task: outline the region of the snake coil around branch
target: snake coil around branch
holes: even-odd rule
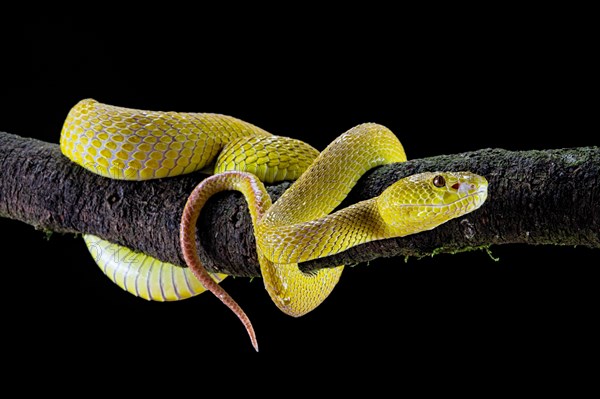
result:
[[[600,249],[600,147],[579,147],[574,148],[522,151],[489,149],[410,160],[404,163],[383,166],[369,173],[359,181],[345,202],[350,203],[376,196],[388,185],[399,178],[420,171],[456,168],[473,170],[488,177],[490,194],[495,198],[477,213],[461,220],[451,221],[433,230],[402,238],[367,243],[333,256],[299,264],[306,271],[342,264],[356,264],[384,257],[426,256],[435,253],[453,253],[461,250],[508,244],[583,246]],[[165,261],[183,265],[177,233],[180,214],[187,194],[206,176],[199,173],[161,180],[134,183],[102,178],[70,163],[62,154],[58,145],[0,131],[0,216],[25,222],[42,231],[52,231],[60,233],[90,233],[153,255]],[[259,276],[259,270],[250,218],[243,198],[236,193],[224,193],[208,202],[199,223],[200,238],[210,250],[209,255],[199,251],[208,270],[249,277]],[[266,186],[274,201],[290,186],[289,182]]]

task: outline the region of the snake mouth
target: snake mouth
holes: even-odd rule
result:
[[[487,197],[487,187],[481,188],[473,193],[468,194],[463,197],[456,199],[456,200],[444,205],[439,206],[446,206],[459,205],[463,203],[467,203],[467,206],[472,205],[472,207],[466,212],[469,212],[478,208],[484,203]]]
[[[479,208],[485,201],[487,198],[487,187],[480,189],[474,193],[467,195],[464,199],[474,198],[474,206],[472,210]]]
[[[466,195],[455,200],[447,203],[435,204],[428,203],[408,204],[403,204],[402,207],[416,207],[439,208],[448,207],[462,203],[466,201],[474,203],[475,205],[474,209],[475,209],[482,205],[487,197],[487,187],[485,188],[481,188],[477,191]],[[476,201],[468,201],[473,198]]]

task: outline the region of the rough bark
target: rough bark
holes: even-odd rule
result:
[[[388,186],[402,177],[428,170],[468,170],[486,176],[490,184],[488,200],[479,210],[449,222],[433,230],[405,237],[369,243],[348,250],[340,254],[302,264],[302,269],[306,271],[343,264],[356,264],[380,257],[403,256],[422,256],[445,252],[450,253],[492,245],[516,243],[585,246],[600,249],[600,147],[583,147],[578,148],[538,151],[510,151],[499,149],[484,149],[467,153],[439,156],[380,167],[364,176],[342,206],[378,195]],[[180,215],[188,195],[204,175],[197,173],[179,177],[142,182],[117,181],[97,176],[72,163],[62,155],[57,145],[0,132],[0,216],[19,220],[43,230],[66,233],[90,233],[149,254],[159,259],[184,266],[179,246],[178,233]],[[243,198],[237,193],[224,193],[214,197],[204,209],[198,225],[202,259],[209,270],[242,276],[258,276],[259,272],[250,218]],[[291,183],[282,183],[267,188],[275,201]]]

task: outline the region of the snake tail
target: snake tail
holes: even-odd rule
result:
[[[235,313],[246,329],[251,340],[253,347],[258,351],[257,338],[250,319],[233,298],[220,286],[214,281],[203,266],[197,253],[196,242],[196,224],[202,208],[210,197],[219,192],[232,190],[242,192],[248,204],[254,227],[271,204],[271,200],[262,183],[254,175],[244,172],[228,171],[210,177],[202,181],[191,193],[184,208],[181,221],[180,241],[183,255],[187,265],[204,287],[210,291]]]

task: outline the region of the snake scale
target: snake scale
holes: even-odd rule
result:
[[[335,254],[364,242],[408,235],[431,229],[447,221],[479,208],[487,198],[487,180],[470,172],[426,172],[404,178],[391,185],[379,196],[333,212],[365,172],[379,165],[406,161],[404,149],[395,135],[386,127],[373,123],[361,124],[345,132],[321,152],[299,140],[273,135],[256,126],[233,117],[219,114],[145,111],[103,104],[87,98],[75,105],[68,114],[61,133],[60,144],[63,154],[76,163],[93,172],[112,179],[139,180],[162,178],[208,169],[214,173],[200,182],[190,195],[183,210],[180,229],[182,253],[188,267],[184,268],[169,264],[92,235],[84,235],[87,246],[104,273],[125,290],[146,299],[164,301],[185,299],[207,290],[211,291],[238,316],[246,328],[254,347],[258,350],[256,335],[247,315],[219,284],[226,275],[206,272],[198,257],[196,245],[196,223],[205,202],[215,193],[226,190],[240,190],[248,203],[257,244],[257,252],[265,288],[278,308],[291,316],[300,316],[312,310],[325,300],[339,280],[344,266],[323,269],[311,274],[302,274],[296,263]],[[276,202],[272,203],[263,183],[296,180]]]

